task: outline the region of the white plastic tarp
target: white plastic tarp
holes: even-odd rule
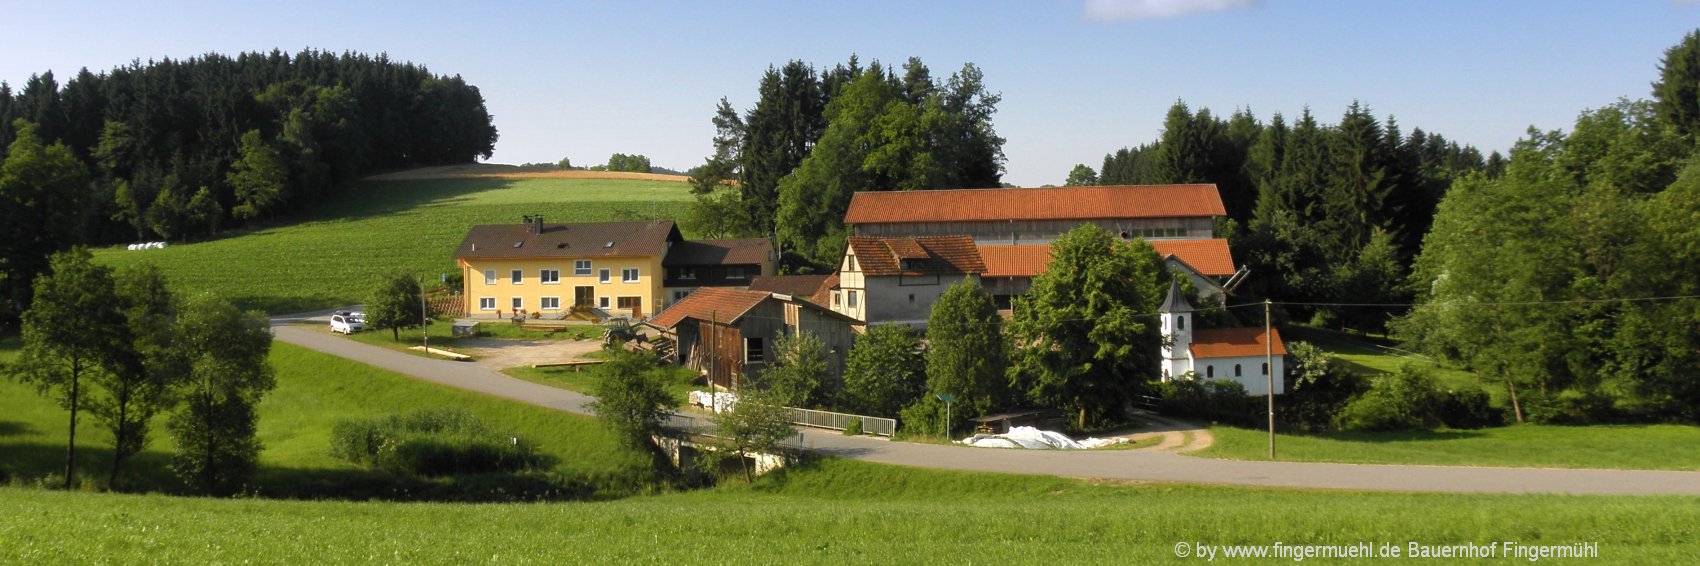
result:
[[[1034,427],[1018,426],[1003,434],[977,434],[957,443],[977,447],[998,448],[1043,449],[1087,449],[1127,442],[1122,438],[1112,438],[1106,439],[1090,438],[1077,442],[1058,432],[1041,430]]]
[[[688,395],[688,400],[690,404],[710,409],[712,412],[719,413],[726,412],[732,409],[737,400],[737,394],[726,392],[690,391]]]

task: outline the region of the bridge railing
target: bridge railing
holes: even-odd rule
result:
[[[859,419],[864,433],[890,437],[895,434],[897,423],[895,419],[795,408],[788,408],[791,412],[791,423],[799,425],[836,430],[846,430],[852,421]]]

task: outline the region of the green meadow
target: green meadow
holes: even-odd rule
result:
[[[847,563],[1132,564],[1204,561],[1176,558],[1177,543],[1270,545],[1388,543],[1406,547],[1412,540],[1427,545],[1512,541],[1525,545],[1597,542],[1601,563],[1691,563],[1700,557],[1700,501],[1695,498],[1405,494],[1266,490],[1166,485],[1101,484],[1058,478],[923,470],[826,459],[744,485],[611,501],[534,504],[414,504],[217,499],[78,493],[9,489],[0,493],[0,562],[128,562],[195,563],[351,563],[842,564]],[[1480,562],[1507,563],[1503,556]]]
[[[558,459],[557,473],[623,486],[646,473],[649,463],[645,455],[619,446],[593,419],[422,382],[392,372],[283,343],[274,343],[271,358],[279,386],[265,397],[259,408],[259,437],[264,446],[254,491],[260,496],[319,497],[353,495],[380,496],[369,491],[385,479],[330,456],[331,430],[340,419],[362,419],[425,408],[458,408],[470,411],[492,426],[524,438]],[[0,384],[0,473],[26,483],[63,471],[68,413],[24,385],[6,378]],[[119,483],[132,490],[176,492],[179,486],[167,467],[173,446],[161,418],[154,425],[149,448],[129,463]],[[103,488],[111,460],[111,436],[84,415],[78,427],[78,475],[89,489]],[[16,341],[7,341],[0,352],[2,362]]]
[[[306,213],[208,241],[174,245],[162,250],[128,251],[123,245],[95,251],[97,261],[111,265],[148,262],[158,265],[181,291],[212,291],[242,306],[277,314],[321,309],[365,301],[380,274],[397,270],[433,279],[456,270],[451,255],[473,224],[519,223],[522,215],[541,214],[549,221],[576,222],[682,218],[691,201],[688,185],[679,182],[588,179],[479,179],[368,182]]]

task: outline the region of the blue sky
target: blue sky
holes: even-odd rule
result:
[[[1003,94],[994,125],[1007,140],[1007,181],[1024,186],[1060,182],[1075,162],[1097,166],[1106,152],[1157,138],[1165,109],[1177,99],[1224,114],[1247,105],[1265,122],[1274,111],[1294,116],[1306,105],[1330,123],[1356,98],[1382,116],[1393,114],[1407,131],[1414,125],[1488,150],[1508,148],[1529,127],[1568,128],[1578,112],[1625,97],[1646,98],[1662,52],[1700,24],[1700,2],[1661,0],[1615,2],[1183,0],[1043,0],[1027,2],[630,2],[582,3],[434,2],[145,3],[1,2],[0,10],[0,79],[20,86],[31,74],[50,69],[64,79],[83,66],[98,71],[139,59],[279,49],[381,52],[464,77],[481,88],[500,132],[494,163],[553,161],[569,155],[576,164],[602,163],[612,152],[648,154],[656,165],[682,169],[698,164],[710,150],[712,108],[723,95],[742,110],[754,102],[756,82],[766,68],[794,58],[829,66],[851,55],[895,63],[919,55],[940,78],[971,61],[984,70],[988,87]]]

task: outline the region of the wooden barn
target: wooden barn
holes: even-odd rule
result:
[[[682,365],[702,371],[717,385],[735,390],[745,376],[757,376],[773,360],[774,346],[779,338],[807,332],[819,338],[823,344],[832,379],[840,378],[859,322],[815,303],[779,293],[720,288],[700,288],[645,323],[676,343],[677,360]]]

